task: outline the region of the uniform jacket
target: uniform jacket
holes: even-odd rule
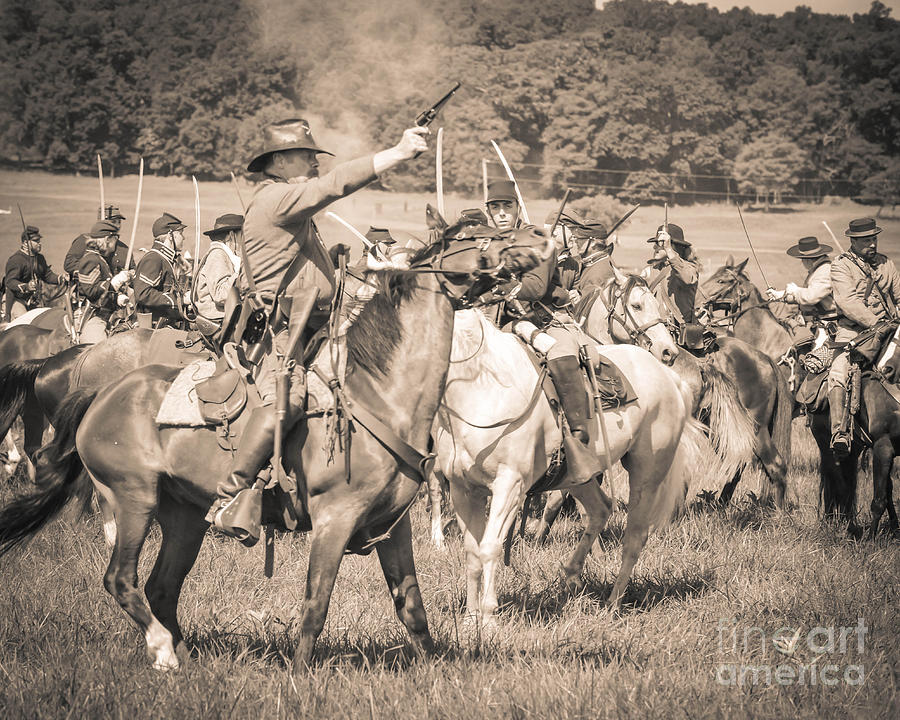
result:
[[[333,264],[312,220],[313,215],[331,203],[355,191],[376,179],[372,155],[339,164],[326,175],[297,182],[269,180],[260,184],[248,206],[244,223],[244,236],[248,259],[258,290],[275,294],[292,260],[299,255],[303,258],[297,276],[290,281],[288,291],[313,286],[319,287],[319,306],[328,306],[335,289]]]
[[[838,322],[839,326],[855,332],[871,327],[880,321],[891,317],[889,309],[883,304],[879,290],[897,306],[900,301],[900,276],[893,262],[884,255],[878,254],[873,265],[869,265],[865,260],[849,251],[838,256],[831,264],[831,281],[834,302],[840,313]]]
[[[240,267],[240,258],[226,245],[217,241],[213,241],[200,265],[195,282],[197,311],[202,317],[213,320],[220,320],[224,314],[224,304],[230,290],[239,277]]]
[[[574,288],[581,269],[579,261],[569,255],[560,262],[556,249],[549,257],[536,267],[524,274],[521,279],[521,287],[515,300],[531,305],[532,314],[538,325],[545,324],[549,319],[547,310],[566,310],[572,302],[568,291]]]
[[[154,322],[160,318],[175,319],[179,317],[175,296],[177,292],[174,265],[174,252],[163,244],[154,241],[153,246],[141,259],[137,266],[134,281],[135,300],[139,311],[152,312]]]
[[[681,324],[694,322],[694,308],[699,276],[698,263],[694,260],[687,260],[676,254],[671,258],[667,258],[657,272],[651,270],[647,275],[648,283],[654,287],[654,292],[662,308]]]
[[[63,266],[66,273],[71,274],[77,272],[79,263],[86,250],[86,242],[89,238],[89,234],[81,234],[74,239],[65,258]],[[127,257],[128,246],[123,243],[119,240],[116,244],[114,253],[112,258],[108,264],[110,269],[114,275],[125,268],[125,261]],[[132,257],[131,265],[134,266],[134,261]]]
[[[88,249],[83,254],[76,268],[78,276],[78,286],[80,294],[89,300],[95,309],[95,314],[106,319],[117,309],[116,298],[116,293],[112,290],[111,281],[113,274],[106,259],[98,251]]]
[[[832,295],[831,272],[831,260],[823,256],[806,278],[805,287],[801,287],[794,293],[786,295],[786,299],[799,305],[802,312],[820,317],[833,317],[835,313],[835,305]]]
[[[26,304],[31,298],[31,293],[27,288],[28,283],[35,278],[49,284],[59,284],[60,279],[50,268],[42,254],[30,255],[18,250],[7,260],[5,279],[6,288],[12,293],[15,298]]]

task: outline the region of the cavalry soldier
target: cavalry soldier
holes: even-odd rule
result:
[[[529,320],[555,341],[546,353],[548,372],[556,390],[570,430],[570,436],[565,437],[567,456],[571,467],[588,468],[599,468],[600,462],[589,446],[590,397],[587,393],[579,359],[581,344],[577,324],[570,314],[573,300],[571,292],[579,263],[570,255],[559,264],[560,241],[557,237],[557,248],[543,263],[522,276],[521,285],[515,296],[515,302],[507,305],[507,312],[511,313],[516,304],[524,307],[522,318]],[[498,229],[510,229],[520,227],[519,208],[513,181],[499,180],[488,185],[487,204],[488,215]]]
[[[303,330],[313,331],[327,322],[335,288],[334,267],[313,220],[313,215],[333,202],[352,193],[375,180],[382,173],[410,159],[427,148],[422,127],[406,129],[399,144],[389,149],[340,164],[320,178],[317,155],[330,153],[318,147],[305,120],[290,119],[264,127],[264,145],[247,166],[249,172],[262,173],[266,178],[258,187],[247,208],[244,229],[248,260],[260,297],[274,309],[272,346],[261,361],[256,381],[263,405],[255,409],[240,440],[228,477],[218,487],[219,497],[206,516],[217,528],[251,546],[258,540],[261,523],[261,500],[258,492],[250,488],[271,458],[278,421],[275,413],[276,375],[288,349],[289,339]],[[300,363],[294,363],[290,372],[289,416],[283,430],[287,430],[303,406],[306,391],[305,372]]]
[[[79,339],[81,343],[96,344],[106,338],[110,318],[120,306],[127,302],[127,296],[118,294],[119,289],[129,280],[129,271],[122,270],[114,274],[110,268],[118,239],[118,229],[115,224],[107,221],[98,221],[91,229],[84,253],[77,267],[79,293],[90,303],[89,316],[82,326]]]
[[[646,242],[654,244],[653,255],[641,275],[647,279],[661,306],[665,308],[670,320],[676,324],[679,330],[678,343],[686,348],[695,350],[702,348],[702,339],[698,332],[697,337],[687,337],[686,327],[695,323],[694,305],[699,279],[699,262],[692,250],[691,243],[685,240],[683,230],[680,226],[671,223],[659,226],[656,236]]]
[[[614,246],[609,237],[605,226],[600,221],[584,218],[573,211],[567,211],[560,216],[554,236],[559,256],[560,285],[569,292],[574,305],[582,299],[575,286],[588,287],[602,287],[615,276],[611,259]],[[558,214],[554,210],[545,221],[545,228],[549,231]]]
[[[27,226],[21,236],[21,247],[7,260],[5,279],[7,299],[6,321],[17,318],[29,310],[38,307],[41,301],[40,282],[59,286],[61,279],[50,268],[41,252],[42,246],[42,237],[38,228],[33,226]]]
[[[812,338],[808,325],[815,321],[824,322],[836,319],[837,315],[832,295],[830,246],[821,244],[816,237],[804,237],[786,251],[789,256],[799,258],[808,273],[803,287],[789,282],[783,290],[767,289],[766,294],[770,300],[781,300],[799,305],[801,316],[792,315],[787,321],[796,342],[804,342]],[[804,325],[806,318],[810,321]]]
[[[178,295],[179,290],[175,268],[176,258],[181,252],[184,240],[183,230],[186,226],[175,215],[165,212],[153,223],[152,232],[154,239],[152,247],[140,260],[135,271],[134,287],[136,304],[138,312],[151,313],[154,327],[181,320]],[[189,292],[186,301],[190,303]]]
[[[74,239],[65,257],[63,265],[64,271],[70,275],[73,281],[77,281],[76,274],[79,262],[84,254],[87,242],[90,237],[90,232],[81,234]],[[128,246],[121,242],[117,241],[114,253],[109,260],[110,269],[113,273],[117,273],[125,268],[125,261],[127,257]],[[103,220],[113,225],[116,229],[117,235],[120,231],[122,222],[126,218],[120,212],[118,206],[106,205]]]
[[[211,241],[208,251],[199,264],[197,275],[194,279],[193,289],[195,297],[195,305],[198,315],[198,322],[205,320],[219,326],[224,316],[226,297],[239,278],[241,265],[239,254],[244,219],[242,215],[234,214],[226,214],[217,218],[212,229],[205,232]]]
[[[900,301],[900,274],[891,260],[877,252],[877,237],[881,230],[872,217],[851,220],[845,234],[850,239],[851,249],[838,256],[831,265],[831,282],[834,302],[839,314],[837,335],[834,341],[839,345],[853,340],[857,334],[883,321],[900,319],[898,308]],[[835,355],[828,378],[830,416],[832,434],[831,447],[837,458],[849,454],[851,442],[844,416],[847,409],[849,362],[848,352],[845,348]]]

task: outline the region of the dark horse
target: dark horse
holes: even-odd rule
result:
[[[737,388],[740,401],[756,423],[756,435],[753,451],[775,489],[775,504],[782,507],[786,488],[786,478],[791,452],[791,423],[793,412],[793,401],[787,381],[776,365],[777,359],[763,349],[767,346],[758,334],[739,334],[738,330],[753,325],[752,320],[743,317],[752,311],[749,307],[736,318],[734,333],[721,333],[717,339],[719,350],[709,355],[709,362],[725,374]],[[732,276],[742,273],[745,262],[735,267],[730,261],[703,283],[701,289],[709,301],[723,302],[732,283]],[[720,502],[728,503],[741,476],[738,472],[720,493]],[[786,332],[776,320],[771,318],[781,332]]]
[[[385,286],[366,306],[347,333],[347,370],[344,390],[353,418],[350,447],[336,443],[333,460],[326,457],[328,418],[314,415],[293,428],[285,440],[284,464],[299,482],[295,508],[302,529],[312,531],[307,585],[295,665],[307,665],[322,629],[339,565],[345,550],[363,553],[376,549],[398,614],[419,653],[433,646],[413,563],[409,510],[422,478],[407,458],[413,453],[424,453],[448,368],[455,306],[461,298],[479,297],[506,275],[504,267],[519,270],[534,267],[553,247],[539,231],[521,230],[506,238],[484,228],[485,236],[456,240],[453,227],[411,261],[419,271],[384,277]],[[73,496],[90,488],[82,472],[84,468],[115,513],[116,542],[103,584],[144,632],[149,654],[158,669],[174,668],[187,656],[177,618],[177,605],[183,581],[194,563],[208,526],[203,516],[216,495],[217,480],[226,474],[231,457],[220,449],[214,428],[159,428],[153,418],[179,369],[153,364],[134,371],[106,388],[76,391],[63,404],[56,418],[56,439],[42,451],[38,464],[39,488],[0,511],[0,552],[5,552],[35,532]],[[136,588],[138,557],[153,518],[159,522],[163,537],[159,554],[146,586],[147,603]],[[282,512],[266,503],[264,521],[282,523]]]
[[[859,459],[865,446],[861,438],[868,437],[872,448],[873,486],[872,517],[870,536],[874,537],[883,514],[887,511],[892,531],[898,532],[898,519],[892,496],[891,471],[894,459],[900,452],[900,405],[893,397],[876,374],[863,374],[858,426],[864,433],[856,433],[850,454],[837,462],[830,448],[831,431],[827,400],[809,415],[810,427],[820,453],[820,490],[825,514],[846,521],[852,534],[858,533],[855,523],[855,504],[857,491]],[[790,333],[777,319],[766,301],[744,271],[747,259],[737,265],[730,261],[715,272],[703,285],[708,296],[729,302],[733,308],[733,333],[755,347],[759,348],[777,362],[784,375],[801,379],[804,372],[791,352],[792,340]]]

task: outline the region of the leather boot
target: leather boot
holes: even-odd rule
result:
[[[269,463],[273,453],[276,419],[274,406],[267,405],[254,408],[242,435],[234,457],[230,474],[217,488],[219,497],[210,510],[213,524],[224,534],[235,537],[248,547],[255,545],[261,535],[262,489],[252,488],[258,475]]]
[[[556,389],[569,427],[569,433],[564,431],[563,438],[569,475],[579,482],[586,482],[601,471],[600,460],[589,446],[590,439],[588,428],[589,400],[578,359],[573,356],[565,356],[547,361],[549,373]]]
[[[840,386],[835,386],[829,390],[828,394],[830,419],[832,436],[830,445],[836,459],[841,460],[849,455],[851,442],[845,423],[846,401],[846,390]]]

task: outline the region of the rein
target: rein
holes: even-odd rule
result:
[[[543,389],[543,383],[548,373],[546,365],[543,365],[531,396],[526,406],[519,414],[485,425],[480,424],[469,421],[442,401],[440,406],[447,411],[447,413],[460,420],[464,423],[472,427],[480,429],[491,429],[512,424],[520,420],[531,411],[539,398]]]
[[[623,289],[615,280],[610,285],[607,306],[608,311],[607,320],[608,331],[612,339],[614,339],[614,323],[621,325],[627,333],[632,344],[638,345],[643,337],[649,341],[646,331],[657,324],[666,325],[661,317],[640,325],[628,305],[628,297],[640,280],[637,276],[630,276]],[[621,302],[623,314],[616,313],[616,306]]]

